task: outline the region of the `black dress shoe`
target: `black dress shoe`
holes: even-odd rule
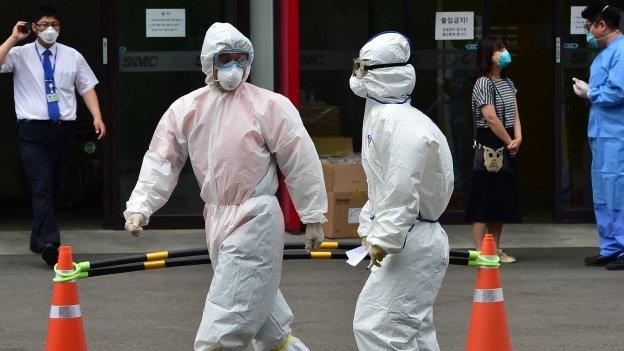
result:
[[[53,267],[58,261],[58,251],[57,247],[52,244],[46,244],[46,245],[41,251],[41,255],[43,259],[48,265],[49,267]]]
[[[620,258],[610,263],[605,266],[608,270],[624,270],[624,258]]]
[[[585,258],[585,265],[588,266],[604,266],[608,264],[617,260],[617,256],[605,256],[598,255],[594,256],[589,256]]]

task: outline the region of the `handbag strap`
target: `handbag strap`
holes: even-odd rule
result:
[[[502,95],[500,93],[496,88],[493,82],[489,76],[485,74],[484,78],[485,76],[491,84],[491,90],[494,101],[493,100],[494,104],[495,111],[496,113],[496,94],[500,95],[502,99]],[[474,141],[473,148],[477,149],[477,146],[482,146],[480,145],[482,144],[478,143],[476,135],[477,135],[477,121],[478,120],[474,119],[473,124],[473,129]],[[504,124],[505,107],[504,98],[503,101],[503,122]],[[483,115],[483,112],[480,113]]]
[[[492,88],[495,93],[493,94],[495,111],[496,111],[496,97],[497,93],[501,98],[502,104],[502,118],[500,118],[504,125],[506,117],[506,105],[503,97],[499,90],[496,87],[494,83],[488,75],[487,77],[490,82],[492,86]],[[507,82],[507,84],[511,86],[507,78],[503,79]]]
[[[497,98],[496,95],[500,96],[502,103],[502,120],[503,126],[505,125],[506,113],[506,105],[503,97],[499,90],[496,87],[494,83],[488,75],[485,76],[491,84],[491,91],[494,93],[492,94],[494,101],[494,107],[496,113],[496,102]],[[477,132],[477,121],[475,118],[473,125],[474,141],[473,148],[477,149],[477,146],[481,146],[481,144],[477,142],[476,136]],[[505,81],[511,89],[511,85],[508,78],[504,78]]]

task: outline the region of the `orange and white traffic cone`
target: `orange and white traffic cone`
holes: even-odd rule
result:
[[[45,351],[86,351],[87,349],[76,283],[74,280],[67,282],[54,282],[48,328],[48,332],[45,347]],[[72,252],[70,246],[60,246],[57,269],[60,271],[70,272],[74,270],[73,263]]]
[[[479,267],[477,273],[476,288],[473,300],[471,319],[468,332],[466,351],[512,351],[510,335],[508,327],[500,275],[498,267]],[[496,248],[492,234],[486,234],[483,241],[480,254],[488,258],[492,259],[496,258]]]

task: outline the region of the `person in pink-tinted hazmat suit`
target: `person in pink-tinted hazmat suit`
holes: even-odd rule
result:
[[[301,121],[298,111],[286,97],[247,83],[253,57],[252,43],[234,27],[226,23],[215,23],[207,31],[201,53],[202,70],[206,75],[206,86],[187,94],[173,103],[159,122],[143,162],[138,181],[128,201],[125,216],[127,230],[137,235],[153,213],[165,204],[176,186],[179,173],[189,157],[204,200],[205,233],[214,272],[195,342],[195,351],[222,350],[243,350],[252,344],[255,350],[309,350],[302,342],[291,334],[292,313],[279,289],[284,241],[284,219],[275,195],[278,184],[276,170],[278,166],[283,173],[291,196],[302,222],[306,224],[306,250],[318,248],[324,237],[321,225],[326,221],[327,201],[321,165],[313,144]]]

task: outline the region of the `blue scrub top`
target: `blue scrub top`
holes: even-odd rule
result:
[[[593,199],[595,204],[606,204],[609,209],[624,210],[624,36],[620,36],[612,42],[598,54],[591,65],[589,83],[589,100],[591,104],[588,128],[588,135],[593,157],[592,162],[592,177]]]
[[[588,137],[613,137],[624,138],[624,36],[621,36],[613,41],[596,56],[591,66],[589,84],[590,88],[589,95],[589,100],[591,104],[588,131]]]

